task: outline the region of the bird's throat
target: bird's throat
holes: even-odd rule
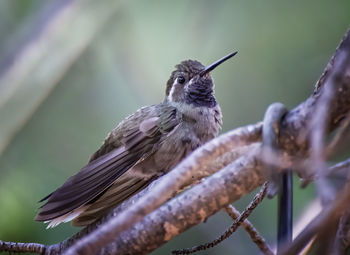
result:
[[[187,104],[189,104],[200,107],[201,106],[209,107],[210,108],[214,107],[218,104],[217,103],[213,94],[213,92],[212,88],[205,88],[197,86],[199,87],[197,88],[193,88],[189,91],[186,93],[185,98]]]

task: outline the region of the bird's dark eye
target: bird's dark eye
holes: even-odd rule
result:
[[[183,84],[185,83],[185,78],[183,76],[179,76],[177,79],[178,83]]]

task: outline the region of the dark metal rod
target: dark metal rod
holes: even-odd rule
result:
[[[277,244],[277,254],[279,254],[282,250],[284,246],[292,242],[293,224],[293,174],[291,170],[287,170],[287,171],[281,174],[281,178],[280,183],[278,195],[278,230],[277,237],[278,235]]]

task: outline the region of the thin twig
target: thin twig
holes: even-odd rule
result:
[[[193,247],[192,248],[177,250],[172,251],[173,254],[190,254],[199,251],[208,249],[213,247],[217,245],[226,239],[233,234],[236,230],[253,211],[256,207],[263,199],[265,197],[267,188],[267,182],[265,182],[262,188],[259,192],[260,193],[256,194],[253,200],[243,212],[234,222],[220,237],[209,243],[204,244]]]
[[[46,250],[46,246],[42,244],[36,243],[27,243],[9,242],[5,242],[0,240],[0,251],[8,252],[10,253],[14,252],[19,253],[19,252],[24,253],[30,253],[28,252],[35,253],[44,254]]]
[[[268,255],[274,255],[274,253],[267,243],[265,239],[264,238],[253,225],[248,219],[247,219],[243,221],[242,226],[246,231],[249,235],[251,239],[257,246],[263,254]],[[227,213],[233,220],[237,220],[237,219],[240,215],[240,213],[235,207],[230,204],[224,209]]]
[[[350,172],[350,158],[349,158],[330,167],[328,171],[330,174],[339,172],[343,172],[347,174]]]

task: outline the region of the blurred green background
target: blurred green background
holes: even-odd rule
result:
[[[224,123],[223,132],[245,124],[254,123],[262,119],[265,109],[271,102],[281,101],[291,109],[309,96],[313,87],[350,23],[350,1],[263,1],[259,0],[245,1],[99,1],[65,0],[59,1],[31,0],[0,0],[0,204],[0,239],[7,241],[36,242],[50,244],[62,241],[80,229],[64,224],[46,231],[44,224],[33,221],[39,205],[37,201],[59,186],[86,163],[89,157],[101,144],[108,131],[126,116],[142,106],[157,103],[163,100],[166,82],[175,64],[185,59],[196,59],[207,65],[234,50],[240,51],[238,55],[213,72],[216,85],[216,97],[223,111]],[[205,223],[195,227],[158,249],[154,254],[170,254],[171,249],[188,247],[214,239],[227,228],[232,221],[226,214],[218,213]],[[265,200],[249,218],[270,244],[274,244],[276,235],[276,200]],[[259,252],[244,231],[240,230],[219,246],[199,254],[248,254]],[[301,191],[296,185],[295,196],[295,222],[314,195],[313,186]],[[251,195],[234,204],[240,210],[247,206]]]

